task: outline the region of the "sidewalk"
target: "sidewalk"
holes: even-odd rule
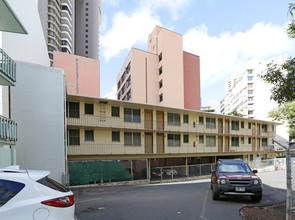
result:
[[[263,172],[258,172],[257,175],[258,176],[261,178],[263,184],[265,184],[275,188],[286,189],[286,170],[277,170],[279,171]]]

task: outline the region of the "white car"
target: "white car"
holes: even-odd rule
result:
[[[75,210],[74,197],[73,193],[62,185],[47,177],[50,173],[49,171],[29,170],[24,170],[8,167],[10,168],[0,168],[0,219],[19,220],[19,219],[34,220],[72,220],[76,219],[74,214]]]
[[[172,176],[173,173],[173,177],[175,175],[178,175],[178,171],[173,169],[165,169],[164,171],[167,176]]]

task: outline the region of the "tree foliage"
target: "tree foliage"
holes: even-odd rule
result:
[[[284,120],[286,120],[288,124],[289,132],[289,138],[295,138],[295,101],[291,102],[286,102],[276,109],[275,109],[270,112],[269,113],[269,117],[279,121]]]
[[[260,76],[264,81],[273,85],[271,92],[271,99],[276,100],[280,107],[269,112],[269,117],[270,117],[276,120],[286,120],[288,124],[289,132],[289,139],[295,138],[295,58],[290,57],[284,64],[280,65],[271,63],[267,66],[267,70],[265,74]],[[287,33],[290,38],[295,38],[295,4],[290,2],[288,13],[290,17],[290,21],[287,28]]]
[[[233,116],[244,117],[244,115],[238,112],[236,111],[238,110],[233,110],[233,111],[227,114],[228,115]]]
[[[289,37],[291,38],[295,38],[295,24],[294,20],[295,12],[295,4],[291,3],[290,2],[289,7],[288,13],[290,16],[290,21],[288,25],[287,32]]]
[[[283,64],[282,65],[271,63],[267,65],[267,70],[265,74],[261,74],[260,76],[264,81],[273,85],[272,89],[271,90],[271,99],[277,101],[279,105],[285,102],[287,102],[295,100],[295,58],[290,58]]]

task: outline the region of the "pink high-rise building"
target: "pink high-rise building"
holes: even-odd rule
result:
[[[185,109],[200,110],[200,57],[183,51],[183,40],[182,35],[157,26],[149,36],[148,41],[148,51],[144,51],[132,48],[117,78],[117,99],[121,100],[158,105]]]

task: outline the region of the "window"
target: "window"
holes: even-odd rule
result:
[[[112,131],[112,142],[120,142],[120,131]]]
[[[162,73],[162,65],[159,69],[159,75],[163,74]]]
[[[250,76],[248,77],[248,81],[250,81],[254,79],[252,78],[254,77]]]
[[[168,146],[180,146],[180,134],[168,134]]]
[[[79,118],[79,102],[67,102],[67,116],[70,117],[75,118]]]
[[[248,90],[248,94],[253,94],[253,90]]]
[[[249,121],[248,125],[248,129],[251,129],[251,123]]]
[[[241,144],[244,144],[244,137],[241,137]]]
[[[74,130],[70,129],[68,131],[69,133],[68,137],[68,141],[69,145],[80,145],[80,131],[78,130]]]
[[[162,59],[162,53],[160,53],[159,56],[159,63]]]
[[[85,43],[88,43],[88,40],[85,40]]]
[[[159,83],[159,88],[162,88],[163,84],[163,83],[162,79]]]
[[[249,74],[252,74],[252,70],[248,69],[250,70],[247,70],[248,75]],[[253,155],[252,154],[252,156],[253,156]]]
[[[216,146],[216,137],[214,136],[206,136],[206,146]]]
[[[86,18],[86,22],[88,22],[88,18]]]
[[[163,100],[163,96],[162,92],[159,96],[159,102],[162,102]]]
[[[201,116],[199,116],[199,124],[202,125],[203,125],[203,117]]]
[[[253,97],[248,97],[248,101],[253,101]]]
[[[86,38],[88,38],[88,35],[85,35]]]
[[[134,109],[128,108],[124,108],[124,121],[127,122],[139,122],[139,124],[141,120],[140,115],[140,109]]]
[[[183,123],[189,123],[189,116],[187,115],[183,115]]]
[[[237,130],[238,132],[239,128],[239,121],[231,121],[231,130]]]
[[[249,137],[248,140],[248,144],[251,144],[251,137]]]
[[[183,137],[183,143],[189,143],[189,135],[188,134],[184,134]]]
[[[276,126],[272,125],[272,131],[275,131],[275,127]]]
[[[231,140],[231,145],[234,147],[238,147],[239,145],[239,137],[232,137]]]
[[[21,191],[25,186],[25,184],[13,181],[7,180],[2,180],[4,179],[0,180],[0,199],[1,197],[0,204],[0,208],[11,199]]]
[[[94,131],[92,130],[85,130],[85,141],[94,141]]]
[[[88,54],[88,51],[85,51],[85,54]]]
[[[112,106],[111,112],[112,110],[111,115],[114,117],[119,117],[120,115],[120,107]]]
[[[88,13],[86,13],[86,16],[88,16]]]
[[[248,115],[251,115],[255,112],[253,110],[249,110],[248,113]]]
[[[85,102],[85,114],[92,114],[93,116],[94,112],[94,105],[92,104],[86,104]]]
[[[244,127],[244,122],[242,120],[241,125],[242,130]]]
[[[141,146],[141,138],[140,133],[134,132],[124,132],[124,145],[127,146]]]
[[[253,161],[253,154],[250,154],[250,161]]]
[[[206,128],[208,128],[215,129],[216,127],[216,119],[214,118],[210,118],[206,117]]]
[[[179,114],[169,113],[168,114],[168,125],[180,126],[180,116]]]
[[[262,132],[267,133],[267,125],[266,124],[262,124]]]
[[[202,144],[204,143],[204,136],[203,135],[199,135],[199,143]]]
[[[85,32],[88,32],[88,29],[86,29]],[[88,35],[87,34],[87,36],[88,36]]]
[[[267,138],[262,138],[262,146],[267,146]]]

